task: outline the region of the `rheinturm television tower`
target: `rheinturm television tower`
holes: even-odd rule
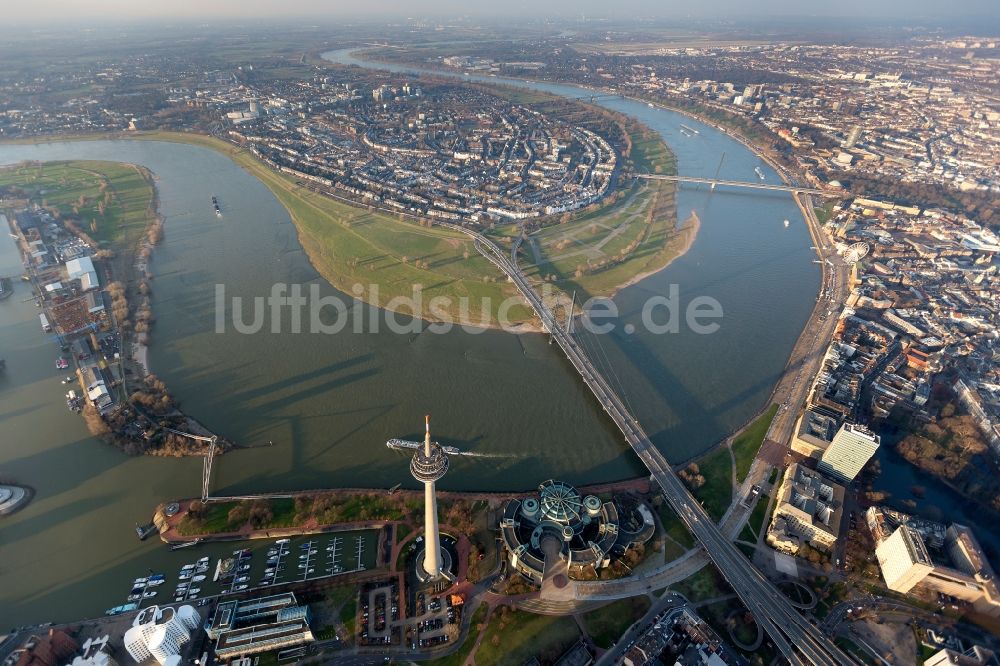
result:
[[[425,438],[423,447],[417,450],[411,462],[410,469],[414,478],[424,484],[425,492],[425,548],[422,562],[418,559],[416,567],[418,578],[425,581],[437,579],[450,573],[449,555],[441,550],[436,501],[435,482],[444,476],[449,466],[449,460],[447,455],[439,444],[431,441],[429,425],[429,414],[425,418]]]

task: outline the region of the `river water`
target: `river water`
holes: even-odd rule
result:
[[[214,333],[214,285],[225,284],[229,296],[266,296],[274,282],[319,284],[324,293],[336,294],[306,261],[286,211],[262,184],[225,157],[205,148],[165,142],[119,140],[0,146],[0,165],[24,160],[99,159],[143,164],[156,176],[166,237],[153,256],[155,325],[149,363],[188,412],[213,429],[251,448],[221,456],[214,472],[213,493],[348,486],[381,487],[410,483],[407,457],[384,448],[388,437],[420,437],[423,413],[431,413],[435,434],[442,442],[500,457],[454,459],[443,489],[527,489],[552,476],[576,483],[616,480],[644,473],[571,369],[542,335],[498,332],[400,335],[389,332],[331,335]],[[681,461],[707,449],[763,407],[814,302],[819,280],[807,228],[788,194],[715,192],[684,186],[678,192],[680,218],[696,210],[703,223],[691,250],[664,270],[619,293],[616,301],[622,314],[617,330],[596,347],[634,411],[670,460]],[[18,281],[14,297],[0,304],[0,353],[9,367],[0,378],[0,477],[36,488],[36,499],[24,510],[0,521],[0,626],[91,616],[121,601],[126,583],[148,569],[173,570],[192,555],[170,552],[155,541],[138,543],[132,530],[161,501],[200,493],[200,459],[129,458],[89,437],[80,419],[65,409],[55,343],[42,333],[26,286]],[[681,174],[712,176],[724,151],[723,178],[753,180],[756,165],[775,183],[778,176],[742,145],[714,129],[680,115],[625,100],[609,100],[608,106],[633,115],[662,133],[677,155]],[[639,313],[648,296],[667,294],[670,284],[678,284],[683,305],[696,296],[712,296],[724,307],[718,333],[652,335],[642,328]],[[0,242],[0,275],[20,273],[19,256],[5,232]],[[216,194],[226,215],[217,220],[209,200]],[[690,139],[679,132],[680,122],[701,131]],[[554,92],[582,92],[566,86],[543,86]],[[628,322],[638,327],[630,336],[622,331]]]

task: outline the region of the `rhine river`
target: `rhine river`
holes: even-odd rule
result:
[[[213,479],[213,493],[340,487],[411,485],[407,457],[384,448],[388,437],[420,437],[423,413],[431,413],[434,435],[443,442],[497,457],[456,459],[440,486],[447,489],[529,489],[551,476],[580,484],[633,477],[645,473],[568,364],[542,335],[498,332],[400,335],[389,332],[327,335],[214,332],[214,285],[225,284],[229,295],[266,296],[274,282],[320,284],[325,293],[336,294],[307,262],[286,211],[262,184],[218,152],[184,144],[133,140],[0,145],[0,165],[26,160],[97,159],[145,164],[156,176],[166,235],[153,257],[155,325],[149,363],[188,412],[209,427],[250,448],[218,457]],[[788,194],[718,191],[682,186],[677,199],[681,220],[695,209],[703,223],[691,250],[664,270],[622,291],[616,298],[621,314],[615,334],[603,336],[599,353],[606,355],[627,401],[669,459],[680,462],[706,450],[762,409],[812,308],[820,277],[802,216]],[[40,331],[36,308],[24,283],[16,282],[14,297],[0,303],[0,356],[8,361],[0,380],[0,479],[32,486],[37,492],[31,505],[0,522],[0,630],[32,622],[86,618],[122,602],[132,579],[152,569],[172,574],[193,554],[169,551],[155,539],[140,544],[132,530],[162,500],[199,494],[201,459],[130,458],[90,437],[79,417],[66,410],[56,343]],[[771,183],[779,177],[742,144],[685,116],[626,100],[607,100],[608,107],[628,113],[660,132],[676,153],[682,175],[712,176],[724,151],[723,179],[753,180],[758,165]],[[646,333],[638,316],[647,297],[666,294],[670,284],[679,285],[682,306],[695,296],[714,296],[725,310],[719,331],[711,335]],[[18,275],[21,269],[16,249],[4,230],[0,243],[0,275]],[[538,85],[556,94],[588,94],[574,87]],[[216,194],[226,215],[217,220],[209,199]],[[681,122],[701,132],[690,138],[679,133]],[[226,547],[195,549],[216,556]],[[621,331],[630,322],[637,328],[630,336]]]

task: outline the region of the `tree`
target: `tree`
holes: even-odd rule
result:
[[[201,523],[207,515],[207,508],[204,503],[199,500],[194,500],[189,504],[187,515],[193,521],[197,523]]]
[[[266,526],[273,518],[273,512],[270,506],[270,503],[265,500],[257,500],[251,506],[248,513],[250,524],[256,529],[260,529]]]
[[[249,508],[246,502],[240,502],[230,509],[227,515],[227,519],[230,527],[235,528],[241,527],[247,522],[249,515]]]

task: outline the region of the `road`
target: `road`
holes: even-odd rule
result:
[[[648,436],[570,333],[563,329],[518,268],[496,244],[478,232],[457,225],[441,224],[474,238],[476,249],[507,275],[540,318],[544,327],[561,348],[567,358],[656,481],[670,505],[696,539],[701,543],[709,557],[784,656],[792,664],[808,662],[817,666],[828,664],[852,664],[856,663],[798,612],[767,578],[758,571],[736,547],[689,492],[660,451],[653,445]]]
[[[849,290],[849,269],[839,258],[836,252],[820,229],[809,195],[802,195],[797,201],[805,216],[822,270],[822,287],[814,311],[794,347],[784,374],[775,390],[772,399],[781,406],[769,429],[766,438],[785,444],[791,440],[800,405],[805,404],[813,379],[818,372],[823,360],[821,351],[832,337],[838,321],[835,310],[846,300]]]
[[[635,641],[644,633],[658,616],[668,610],[682,607],[689,602],[680,594],[668,593],[653,601],[649,609],[640,620],[634,623],[596,662],[596,666],[610,666],[619,662],[618,661]]]

